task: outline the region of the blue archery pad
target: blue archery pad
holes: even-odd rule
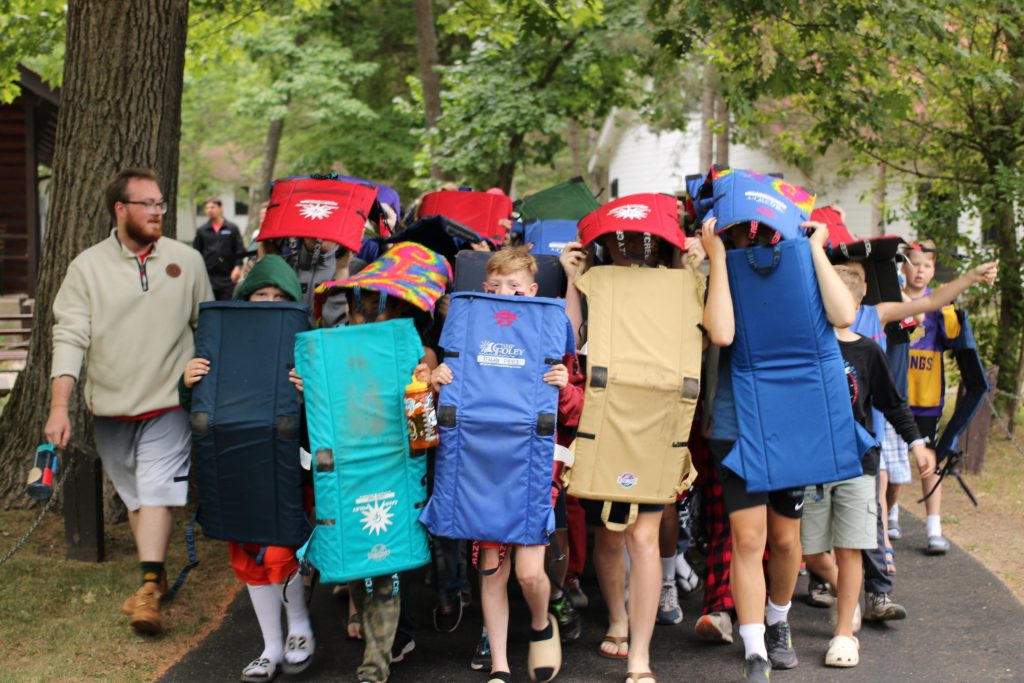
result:
[[[727,267],[737,330],[731,350],[732,380],[740,437],[722,463],[746,481],[748,492],[764,492],[844,480],[862,474],[861,457],[876,441],[854,420],[843,360],[832,326],[828,322],[817,283],[808,240],[799,236],[770,247],[730,250],[727,254]]]
[[[526,225],[524,243],[532,244],[531,253],[541,255],[552,255],[559,256],[567,243],[577,240],[578,230],[577,222],[572,220],[561,220],[554,219],[537,221]]]
[[[303,379],[316,500],[316,523],[312,536],[299,554],[319,569],[323,582],[340,582],[408,570],[426,564],[430,559],[425,530],[417,519],[426,498],[426,464],[424,456],[411,457],[404,408],[405,389],[424,350],[411,320],[399,319],[361,325],[317,330],[298,335],[295,342],[296,370]]]
[[[438,402],[440,442],[436,452],[434,492],[421,518],[432,534],[444,537],[529,545],[545,544],[555,525],[550,495],[559,389],[543,381],[543,375],[573,349],[573,336],[562,300],[456,292],[452,297],[440,344],[445,350],[445,362],[452,370],[453,382],[442,387]]]
[[[210,360],[209,373],[194,386],[192,393],[193,465],[199,492],[198,520],[206,535],[217,539],[264,545],[299,546],[307,539],[310,527],[304,511],[299,457],[301,417],[300,395],[287,379],[293,363],[294,335],[308,329],[308,307],[294,303],[232,302],[202,302],[195,338],[196,356]]]

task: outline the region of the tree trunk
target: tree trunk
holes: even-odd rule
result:
[[[1022,260],[1017,240],[1012,199],[999,196],[992,200],[994,236],[998,246],[1000,262],[998,283],[999,297],[999,328],[1001,332],[995,351],[994,363],[1000,367],[999,388],[1008,392],[1020,391],[1016,386],[1022,339],[1021,330],[1024,319],[1024,294],[1021,283]]]
[[[721,166],[729,166],[730,138],[730,118],[727,105],[721,93],[716,93],[715,98],[715,113],[714,117],[720,128],[715,138],[715,164]]]
[[[500,188],[507,194],[511,195],[514,176],[517,165],[517,160],[518,153],[524,142],[526,136],[522,133],[517,133],[510,139],[508,147],[508,160],[500,165],[497,169],[496,175],[497,177],[496,186]]]
[[[713,162],[713,147],[714,139],[711,129],[711,125],[714,118],[714,108],[716,96],[714,68],[710,63],[706,63],[703,68],[701,108],[701,124],[699,146],[699,173],[706,174],[709,170]]]
[[[887,166],[884,164],[878,164],[876,168],[877,176],[875,182],[875,186],[872,207],[872,236],[882,236],[885,232],[885,207],[887,187]]]
[[[77,254],[105,238],[111,225],[102,196],[107,181],[124,166],[153,167],[171,208],[165,218],[165,233],[174,236],[181,98],[188,11],[188,0],[71,0],[68,4],[65,66],[53,166],[53,192],[46,236],[42,244],[32,334],[27,363],[0,418],[0,508],[25,507],[32,501],[24,494],[24,476],[48,415],[52,327],[52,302],[70,263]],[[78,386],[69,409],[74,429],[70,447],[92,452],[91,423]]]
[[[266,139],[264,156],[260,168],[258,180],[250,193],[250,219],[247,225],[246,234],[246,244],[250,243],[254,233],[259,227],[260,206],[269,198],[270,186],[274,179],[274,171],[280,143],[283,134],[284,118],[272,121],[269,126]]]
[[[437,69],[439,63],[436,33],[431,0],[414,0],[414,7],[421,82],[423,94],[425,122],[428,131],[436,130],[437,122],[441,115],[440,78]],[[432,162],[430,170],[431,178],[442,179],[443,175],[436,162]]]
[[[573,170],[573,176],[577,176],[581,177],[585,174],[584,153],[584,133],[578,121],[572,120],[569,125],[569,143],[571,154]]]

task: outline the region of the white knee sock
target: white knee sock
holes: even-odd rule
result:
[[[942,535],[941,515],[927,515],[926,520],[927,537],[938,536]]]
[[[281,619],[280,585],[271,584],[263,585],[247,584],[249,594],[264,640],[264,649],[262,655],[277,665],[281,665],[283,654],[283,641]]]
[[[894,505],[890,507],[888,517],[890,522],[898,522],[900,509],[898,504],[894,504]]]
[[[287,587],[283,589],[283,594],[286,599],[284,605],[287,618],[289,635],[301,635],[307,637],[312,637],[312,630],[305,598],[304,587],[300,576],[295,576],[287,583]],[[280,592],[282,588],[281,584],[274,584]]]
[[[661,557],[661,564],[663,572],[663,585],[668,585],[672,584],[675,578],[675,561],[676,557],[674,554],[669,557]]]
[[[755,655],[758,655],[767,661],[767,651],[765,641],[765,628],[764,624],[741,624],[739,627],[739,634],[744,644],[745,658]]]
[[[777,623],[787,621],[789,612],[791,607],[791,601],[782,606],[777,605],[768,599],[767,604],[765,621],[767,626],[771,626]]]

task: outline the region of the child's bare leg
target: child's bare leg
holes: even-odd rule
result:
[[[510,573],[510,561],[507,557],[495,573],[488,575],[481,574],[481,600],[484,622],[490,641],[492,665],[491,672],[510,671],[507,655],[507,639],[509,612],[507,586]],[[488,570],[497,566],[499,559],[499,548],[481,548],[479,567]]]
[[[836,586],[837,600],[837,620],[834,635],[853,636],[853,615],[858,603],[863,575],[862,555],[860,549],[833,548],[838,569],[838,577]]]
[[[838,576],[837,575],[837,567],[833,554],[825,552],[803,556],[808,569],[815,574],[826,581],[836,590]]]
[[[888,537],[888,520],[889,506],[886,493],[888,489],[888,470],[880,468],[877,477],[878,485],[878,489],[881,493],[878,497],[879,504],[883,529],[883,536],[887,549],[892,547]]]
[[[662,517],[661,512],[645,512],[639,514],[635,523],[625,530],[625,538],[631,559],[630,578],[631,592],[629,606],[630,642],[627,671],[641,672],[650,671],[650,644],[657,614],[662,574],[658,541]]]
[[[770,586],[769,595],[773,603],[781,606],[790,603],[797,583],[801,558],[800,527],[800,520],[786,517],[777,513],[769,507],[767,522],[767,541],[770,552],[768,570]]]
[[[629,621],[625,606],[625,561],[624,548],[625,542],[624,533],[611,531],[600,525],[594,532],[594,541],[593,558],[600,588],[608,610],[609,627],[607,632],[608,636],[625,637],[629,635]],[[625,654],[625,643],[621,647],[606,641],[599,647],[607,654]]]
[[[903,485],[889,481],[886,489],[885,502],[885,506],[887,511],[892,509],[894,505],[898,505],[901,491]]]
[[[762,561],[767,540],[767,506],[762,505],[731,512],[729,517],[733,549],[730,567],[731,586],[739,624],[764,624],[766,591]]]
[[[548,624],[547,608],[550,595],[550,582],[544,570],[544,563],[546,546],[518,546],[516,550],[515,567],[517,579],[521,587],[523,594],[531,613],[531,628],[536,631],[544,630]]]

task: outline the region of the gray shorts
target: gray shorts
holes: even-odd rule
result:
[[[808,487],[805,491],[805,501],[801,526],[801,542],[805,556],[830,551],[835,547],[851,549],[875,549],[877,545],[877,504],[875,475],[862,475],[857,477],[823,486],[825,495],[821,501],[815,501],[816,487]]]
[[[189,415],[184,410],[176,409],[146,420],[124,421],[106,417],[94,417],[95,438],[104,468],[129,511],[134,511],[143,506],[176,507],[184,506],[187,499],[191,441],[191,428]]]
[[[885,422],[885,427],[881,450],[881,462],[888,473],[890,483],[899,484],[909,484],[912,479],[907,445],[888,422]]]

